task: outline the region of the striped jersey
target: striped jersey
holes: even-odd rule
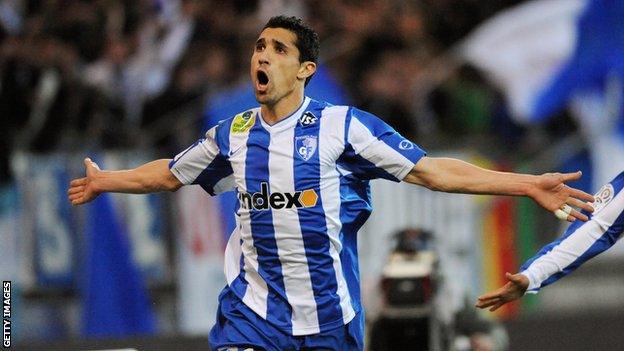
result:
[[[583,212],[589,217],[588,222],[574,221],[560,238],[541,249],[537,255],[527,261],[521,268],[521,273],[529,278],[529,286],[527,292],[532,293],[537,293],[541,287],[551,284],[570,273],[588,260],[613,246],[624,230],[624,185],[624,171],[609,183],[604,185],[595,196],[594,213]]]
[[[225,254],[225,272],[229,288],[251,310],[275,326],[292,335],[307,335],[327,331],[347,323],[361,310],[356,233],[372,212],[368,180],[379,178],[401,181],[425,152],[373,115],[349,106],[336,106],[306,98],[294,113],[275,124],[269,125],[263,119],[258,107],[221,122],[206,133],[205,137],[175,157],[170,163],[170,171],[184,184],[199,184],[211,195],[234,189],[239,200],[236,212],[237,225],[228,242]]]

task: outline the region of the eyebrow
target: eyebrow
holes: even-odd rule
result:
[[[271,41],[274,45],[279,47],[290,48],[290,45],[276,39],[271,39]],[[266,43],[266,39],[264,38],[260,38],[256,41],[256,45],[261,43],[264,44]]]

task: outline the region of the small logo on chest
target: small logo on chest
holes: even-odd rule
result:
[[[299,119],[299,123],[304,127],[315,124],[316,123],[318,119],[312,112],[308,111],[306,111]]]
[[[304,161],[308,161],[315,153],[317,149],[317,136],[313,135],[304,135],[306,136],[295,137],[295,146],[298,154]]]
[[[251,111],[247,111],[243,113],[235,116],[233,121],[231,125],[231,133],[246,133],[252,128],[255,123],[255,113]]]

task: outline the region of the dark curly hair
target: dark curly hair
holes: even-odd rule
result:
[[[263,29],[270,28],[282,28],[292,31],[297,37],[295,44],[300,54],[299,59],[300,63],[307,61],[317,63],[320,49],[318,34],[310,27],[305,24],[301,19],[293,16],[279,16],[271,17]],[[305,83],[306,87],[308,83],[312,76],[311,76],[306,79]]]

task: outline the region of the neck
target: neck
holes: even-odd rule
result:
[[[262,117],[267,124],[272,125],[284,119],[296,111],[301,104],[304,98],[303,89],[297,89],[273,104],[261,104],[261,109]]]

